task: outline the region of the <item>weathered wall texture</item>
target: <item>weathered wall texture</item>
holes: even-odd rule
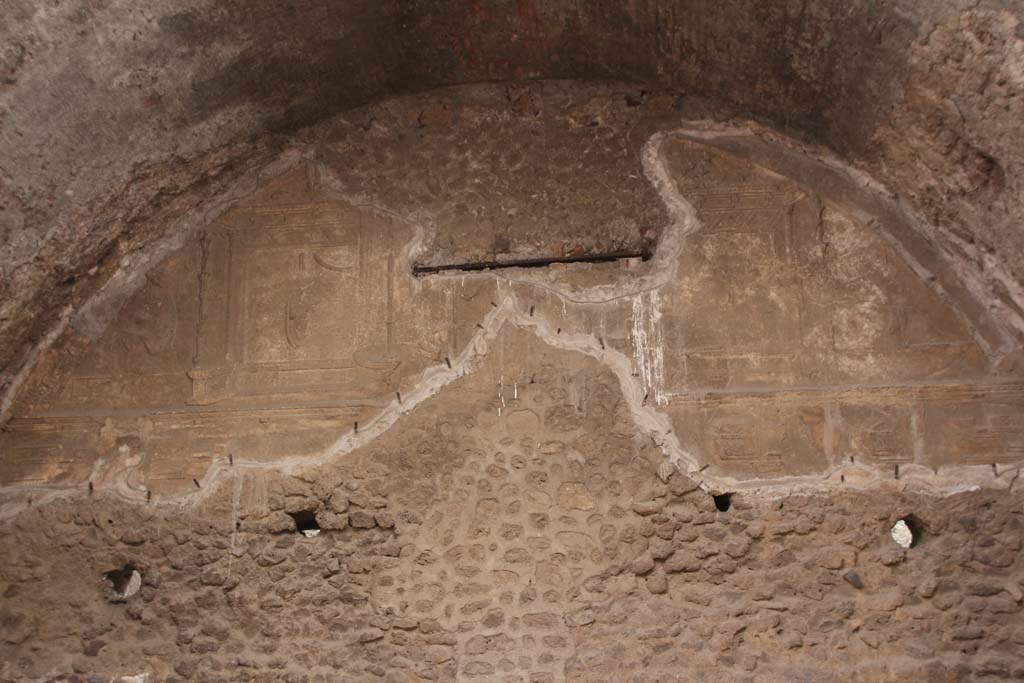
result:
[[[341,119],[285,171],[198,232],[130,287],[110,287],[76,318],[23,386],[3,436],[3,483],[38,487],[112,486],[128,497],[188,493],[231,455],[262,464],[342,452],[378,433],[473,364],[511,327],[527,328],[551,345],[592,355],[617,372],[640,426],[655,437],[670,462],[690,472],[702,468],[722,486],[851,478],[851,484],[901,476],[940,491],[979,483],[1006,486],[1014,469],[993,478],[991,468],[1024,456],[1019,330],[969,290],[889,200],[836,167],[752,131],[668,128],[652,103],[634,107],[599,88],[579,89],[571,102],[552,98],[565,89],[510,94],[498,86],[393,101]],[[473,270],[479,265],[603,255],[620,255],[610,262]],[[524,121],[513,107],[543,111]],[[531,378],[509,374],[509,388]]]
[[[123,273],[70,321],[21,388],[0,438],[0,625],[0,680],[275,680],[296,681],[985,681],[1024,677],[1021,463],[1024,459],[1024,395],[1018,322],[921,232],[907,207],[835,160],[811,153],[766,129],[679,122],[678,97],[552,83],[525,89],[483,85],[393,100],[333,120],[256,178],[219,198],[229,209],[152,252],[153,268]],[[104,574],[122,569],[142,582],[122,599]],[[889,534],[903,518],[917,541],[905,550]],[[541,266],[476,268],[524,260],[570,261]],[[321,534],[307,539],[298,529],[315,522]]]
[[[328,466],[297,468],[290,477],[253,469],[238,461],[200,503],[186,508],[125,503],[103,493],[36,506],[4,530],[0,571],[0,681],[77,680],[149,673],[151,681],[865,681],[989,681],[1017,679],[1023,674],[1021,495],[976,492],[941,498],[835,491],[831,496],[766,499],[737,494],[725,514],[689,477],[674,472],[664,484],[654,473],[663,456],[636,427],[615,376],[593,359],[552,348],[525,332],[509,333],[474,373],[456,381],[369,445]],[[103,574],[128,565],[142,573],[141,590],[126,601],[117,600]],[[922,540],[907,551],[888,536],[894,520],[914,515]],[[313,512],[323,529],[317,538],[301,537],[288,513]],[[502,379],[526,370],[536,380],[498,398]]]
[[[1019,308],[1022,264],[1019,122],[1023,117],[1020,0],[862,0],[772,1],[720,0],[592,0],[442,1],[370,0],[292,4],[266,0],[126,1],[42,3],[31,0],[2,0],[0,34],[0,385],[8,385],[28,354],[70,306],[77,308],[123,262],[166,231],[179,229],[174,219],[269,159],[298,130],[371,100],[435,86],[491,80],[558,78],[627,80],[636,84],[629,97],[640,101],[645,90],[673,89],[689,116],[749,116],[785,129],[803,140],[828,147],[887,184],[929,220],[928,235],[954,252],[957,263],[983,281],[986,295]]]

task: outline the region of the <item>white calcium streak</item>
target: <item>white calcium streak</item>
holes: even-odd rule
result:
[[[663,405],[668,401],[664,389],[664,357],[661,324],[660,297],[658,291],[646,292],[633,298],[632,337],[634,358],[638,367],[641,382],[645,389],[658,405]]]

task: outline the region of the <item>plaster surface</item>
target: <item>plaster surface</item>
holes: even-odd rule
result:
[[[277,468],[335,459],[368,442],[501,345],[513,360],[527,353],[503,342],[512,328],[528,329],[550,346],[596,357],[615,373],[639,428],[658,442],[667,463],[700,478],[706,488],[871,486],[886,480],[943,493],[978,486],[1008,486],[1024,456],[1024,435],[1016,418],[1022,408],[1018,331],[1012,317],[978,301],[977,292],[907,224],[912,220],[876,188],[864,188],[850,172],[750,131],[703,126],[655,131],[630,152],[631,135],[604,134],[575,156],[588,106],[539,125],[545,145],[498,144],[497,132],[523,127],[473,102],[436,102],[417,114],[439,116],[438,132],[421,132],[410,160],[400,136],[389,136],[370,163],[351,164],[367,132],[339,134],[319,149],[291,157],[291,166],[194,234],[186,244],[138,277],[129,299],[123,286],[81,313],[27,381],[3,434],[3,481],[15,490],[76,490],[106,486],[133,500],[197,496],[226,464]],[[604,263],[556,263],[548,267],[459,270],[459,264],[598,253],[645,253]],[[501,379],[499,397],[535,378],[524,370]],[[487,200],[487,173],[506,186],[497,207]],[[574,205],[607,204],[601,212],[560,213]],[[589,230],[562,217],[601,216]],[[417,265],[450,267],[417,275]],[[456,150],[440,151],[458,134]],[[477,118],[467,131],[457,120]]]

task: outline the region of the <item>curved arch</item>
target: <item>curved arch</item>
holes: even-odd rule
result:
[[[1017,122],[1021,119],[1019,4],[1000,1],[962,8],[951,3],[774,0],[754,7],[743,0],[640,2],[407,3],[403,2],[305,3],[301,11],[270,2],[75,3],[50,8],[19,0],[6,9],[0,59],[0,181],[0,284],[0,378],[8,385],[36,342],[52,329],[65,306],[76,308],[130,255],[159,237],[173,219],[265,163],[304,128],[362,104],[432,87],[463,83],[568,78],[597,80],[622,79],[635,84],[626,96],[633,104],[656,100],[689,117],[743,115],[783,128],[802,140],[826,146],[879,179],[928,220],[923,228],[981,282],[989,299],[1020,312],[1022,246],[1014,229],[1021,211]],[[514,110],[530,111],[529,87],[512,85],[507,95]]]

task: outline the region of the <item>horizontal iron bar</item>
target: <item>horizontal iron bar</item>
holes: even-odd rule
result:
[[[555,264],[588,263],[603,263],[636,258],[648,261],[653,255],[649,250],[642,251],[624,251],[596,254],[573,255],[558,257],[545,257],[507,260],[501,261],[497,260],[439,265],[426,265],[414,264],[412,269],[415,276],[428,275],[451,271],[473,272],[497,269],[518,268],[536,268],[545,267]]]

